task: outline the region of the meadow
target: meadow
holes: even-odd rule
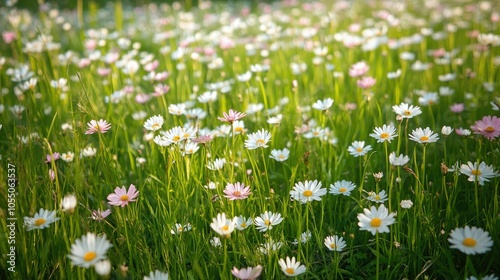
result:
[[[286,0],[249,6],[248,2],[220,2],[200,1],[197,7],[185,9],[181,3],[128,6],[117,0],[101,7],[78,4],[76,9],[61,9],[55,1],[32,11],[16,8],[16,1],[8,0],[0,10],[0,180],[0,279],[271,279],[500,279],[500,210],[499,206],[500,130],[500,6],[494,1],[407,0],[403,1],[312,1]]]

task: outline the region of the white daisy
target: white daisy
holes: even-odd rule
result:
[[[302,274],[306,272],[306,267],[299,262],[295,260],[295,256],[294,258],[293,256],[291,260],[287,255],[286,260],[286,262],[282,259],[279,260],[279,264],[280,266],[282,271],[288,276],[296,276]]]
[[[279,162],[282,162],[288,159],[289,157],[290,152],[287,148],[283,148],[285,149],[279,150],[274,149],[271,151],[271,155],[269,157],[274,159]]]
[[[320,100],[316,101],[312,106],[314,109],[322,111],[328,110],[332,105],[334,101],[332,98],[326,98],[328,99]]]
[[[273,213],[269,211],[267,211],[260,215],[262,216],[257,217],[254,219],[254,223],[260,232],[264,232],[273,228],[273,226],[280,224],[283,220],[280,213]]]
[[[365,142],[363,141],[355,141],[348,147],[348,151],[352,156],[356,157],[363,156],[368,153],[372,149],[371,145],[369,145],[365,146]]]
[[[462,164],[460,168],[460,173],[465,174],[463,175],[469,176],[468,181],[473,182],[477,180],[480,185],[484,185],[484,182],[489,182],[489,179],[499,176],[498,172],[494,170],[492,165],[488,166],[485,162],[481,162],[478,166],[477,162],[472,163],[469,160],[467,164]]]
[[[464,228],[457,228],[451,231],[450,236],[448,240],[451,244],[450,248],[457,249],[464,253],[468,255],[483,254],[490,250],[493,245],[493,241],[488,232],[481,228],[465,226]]]
[[[427,128],[423,129],[422,128],[418,128],[412,131],[412,132],[409,136],[410,140],[414,141],[421,144],[432,143],[436,142],[439,138],[438,134],[433,132],[428,126]]]
[[[81,267],[88,268],[96,263],[101,260],[106,259],[106,252],[113,246],[106,238],[106,236],[97,236],[93,233],[88,232],[87,234],[76,240],[74,244],[72,244],[71,249],[71,254],[67,256],[72,262],[73,265],[76,265]]]
[[[397,136],[399,136],[394,132],[396,132],[396,128],[392,125],[385,125],[384,123],[383,127],[377,127],[375,128],[373,133],[369,134],[372,137],[376,139],[378,143],[385,142],[385,141],[390,142]]]
[[[143,125],[146,130],[153,131],[159,130],[162,126],[164,122],[164,118],[160,115],[156,115],[149,118]]]
[[[382,233],[386,233],[390,232],[388,226],[395,223],[394,213],[389,213],[387,208],[382,204],[381,204],[378,209],[374,206],[371,206],[370,209],[363,209],[363,213],[359,213],[357,217],[360,230],[365,230],[370,231],[374,235],[378,232]]]
[[[344,180],[340,181],[338,181],[333,184],[330,185],[330,189],[329,193],[336,195],[342,194],[342,195],[346,196],[350,196],[352,189],[353,191],[356,187],[356,185],[352,182]]]
[[[248,139],[246,140],[245,141],[245,147],[248,149],[266,148],[268,147],[267,143],[269,142],[271,138],[271,134],[267,131],[263,129],[259,131],[248,135]]]
[[[343,239],[343,237],[339,237],[336,235],[332,235],[334,236],[327,236],[324,241],[325,246],[331,251],[341,251],[346,247],[346,243]]]
[[[36,229],[43,229],[49,227],[50,224],[55,222],[56,221],[60,219],[56,217],[56,211],[52,211],[46,210],[42,208],[38,211],[40,212],[35,213],[34,217],[24,217],[24,225],[26,226],[26,230],[29,231]]]
[[[304,183],[300,182],[296,183],[294,187],[290,192],[291,197],[295,200],[299,201],[303,204],[314,200],[319,201],[321,200],[321,196],[325,195],[328,191],[324,188],[321,189],[322,183],[317,181],[318,180],[310,181],[306,180]]]
[[[413,117],[421,114],[422,112],[420,108],[420,107],[407,104],[408,103],[401,103],[400,105],[396,105],[392,106],[393,111],[398,115],[399,115],[403,118],[413,118]]]

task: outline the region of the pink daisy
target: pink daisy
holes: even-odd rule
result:
[[[474,132],[476,134],[481,134],[491,141],[495,138],[500,135],[500,118],[499,118],[495,116],[485,116],[480,120],[476,121],[475,124],[471,126],[471,128]]]
[[[125,207],[129,202],[136,201],[136,197],[138,196],[139,192],[133,184],[131,184],[128,191],[126,189],[123,185],[122,188],[117,187],[115,188],[115,192],[109,195],[108,195],[107,199],[109,200],[109,204],[114,206],[118,206]]]
[[[87,122],[88,127],[87,132],[86,130],[85,134],[93,134],[97,132],[100,133],[105,133],[111,128],[111,124],[109,124],[106,120],[100,119],[99,121],[93,120],[91,120],[88,124]]]
[[[223,112],[223,117],[218,117],[218,120],[225,122],[233,123],[235,121],[241,119],[247,115],[244,113],[238,112],[231,109],[230,109],[228,113]]]
[[[242,183],[236,182],[238,183],[232,184],[228,183],[224,191],[225,195],[226,193],[225,197],[231,200],[239,200],[246,199],[251,193],[250,188],[249,186],[245,187],[246,186]]]
[[[368,89],[375,85],[376,81],[374,78],[370,77],[364,77],[360,79],[357,82],[358,87],[359,87],[363,89]]]

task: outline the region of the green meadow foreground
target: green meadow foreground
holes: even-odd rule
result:
[[[96,2],[78,1],[77,11],[46,4],[32,12],[16,8],[16,1],[8,0],[0,10],[0,155],[1,279],[284,279],[292,276],[301,279],[500,279],[500,179],[500,6],[493,1],[301,1],[291,0],[248,6],[244,3],[203,2],[188,12],[180,3],[130,7],[117,0],[97,9]]]

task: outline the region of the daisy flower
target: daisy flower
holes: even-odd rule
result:
[[[62,154],[61,157],[62,160],[69,163],[70,162],[72,162],[74,158],[74,153],[69,151],[70,152],[64,153]]]
[[[499,118],[495,116],[485,116],[480,120],[476,121],[471,127],[472,131],[474,131],[474,134],[480,134],[487,138],[488,140],[492,141],[492,140],[500,135],[500,118]]]
[[[416,116],[421,114],[422,112],[420,108],[420,107],[407,104],[408,103],[401,103],[400,105],[396,105],[392,106],[393,111],[398,115],[399,115],[403,118],[412,118]]]
[[[287,255],[286,260],[280,258],[279,263],[281,270],[288,276],[296,276],[302,274],[306,272],[306,267],[299,262],[295,260],[295,256],[294,258],[293,256],[291,260]]]
[[[409,162],[410,158],[406,155],[400,154],[400,155],[396,157],[395,152],[392,152],[389,156],[389,161],[392,166],[403,166]]]
[[[188,223],[184,225],[177,223],[175,223],[175,226],[170,232],[175,235],[175,234],[179,234],[183,232],[191,230],[191,225],[192,224]]]
[[[454,129],[449,126],[443,126],[441,130],[441,133],[445,136],[447,136],[451,134],[452,133]]]
[[[244,183],[236,182],[238,183],[233,184],[229,183],[227,184],[225,189],[223,192],[226,194],[225,197],[231,200],[242,200],[247,198],[251,193],[250,188],[249,186],[245,187]]]
[[[260,265],[255,266],[257,267],[250,267],[239,269],[235,267],[231,270],[231,273],[238,279],[247,280],[251,280],[255,279],[259,277],[262,271],[262,266]]]
[[[271,239],[268,242],[261,244],[260,245],[258,248],[260,252],[266,255],[267,255],[272,252],[274,252],[281,248],[284,244],[284,243],[280,241],[276,242]]]
[[[211,162],[207,165],[208,170],[209,169],[212,170],[218,170],[222,169],[222,168],[226,163],[226,159],[224,158],[218,158]]]
[[[241,134],[246,132],[245,126],[243,121],[241,121],[237,120],[239,121],[234,121],[232,124],[233,132],[236,134]]]
[[[216,218],[213,218],[212,222],[210,225],[213,230],[217,233],[223,237],[229,238],[230,234],[234,231],[235,226],[236,218],[234,218],[231,220],[226,218],[226,217],[225,213],[219,213]]]
[[[332,98],[326,98],[328,99],[320,100],[316,101],[311,107],[317,110],[324,111],[329,109],[332,105],[334,101]]]
[[[400,206],[405,209],[409,209],[413,206],[413,202],[410,200],[403,200],[400,202]]]
[[[356,185],[352,182],[344,180],[340,181],[338,181],[333,184],[330,185],[330,189],[329,193],[336,195],[340,195],[341,194],[345,196],[350,196],[352,189],[353,191],[356,187]]]
[[[376,206],[371,206],[370,209],[365,208],[363,211],[365,213],[360,213],[357,215],[358,223],[360,230],[365,230],[369,231],[374,235],[378,232],[382,233],[386,233],[390,232],[388,226],[395,223],[394,213],[388,213],[388,210],[382,203],[377,210]]]
[[[385,142],[385,141],[390,142],[397,136],[399,136],[394,132],[396,132],[396,128],[392,125],[385,125],[384,123],[383,127],[377,127],[375,128],[373,133],[369,134],[372,137],[376,139],[378,143]]]
[[[378,203],[382,203],[388,200],[385,190],[380,191],[382,192],[377,193],[373,192],[369,192],[369,196],[366,198],[370,201]]]
[[[64,212],[68,212],[72,213],[76,207],[77,205],[77,199],[75,195],[73,194],[69,194],[64,197],[61,202],[61,207],[63,211]]]
[[[98,120],[100,121],[92,120],[88,123],[87,122],[88,127],[87,132],[86,130],[85,134],[93,134],[97,132],[100,133],[105,133],[111,128],[111,124],[110,124],[106,121],[102,119]]]
[[[162,272],[158,270],[153,271],[155,272],[151,271],[148,276],[144,276],[144,280],[168,280],[169,278],[168,273],[166,272]]]
[[[228,113],[223,112],[223,117],[217,117],[218,120],[225,122],[233,123],[235,121],[241,119],[247,115],[244,113],[238,112],[231,109],[230,109]]]
[[[113,246],[106,238],[106,236],[97,236],[93,233],[88,232],[87,234],[76,240],[74,244],[71,245],[71,252],[68,256],[72,263],[74,265],[86,268],[90,267],[97,263],[98,261],[106,259],[106,252]]]
[[[288,159],[289,157],[290,151],[286,148],[285,148],[281,150],[274,149],[271,151],[271,155],[269,157],[279,162],[282,162]]]
[[[376,81],[373,77],[363,77],[357,81],[357,86],[363,89],[368,89],[375,85]]]
[[[328,236],[324,239],[324,243],[327,248],[331,251],[341,251],[346,247],[346,243],[343,239],[343,237],[339,237],[336,235],[332,235],[334,236]]]
[[[418,128],[412,131],[412,132],[409,136],[410,140],[417,142],[421,144],[433,143],[438,141],[439,137],[438,134],[433,132],[428,126],[427,128],[423,129],[422,128]]]
[[[104,210],[106,211],[101,211],[99,208],[98,210],[94,210],[93,209],[91,218],[94,220],[102,221],[103,220],[112,213],[110,209]]]
[[[248,135],[248,139],[246,140],[245,141],[245,147],[250,150],[260,148],[266,148],[268,147],[267,143],[269,142],[271,138],[271,134],[267,131],[263,129],[262,129],[257,132]]]
[[[480,228],[474,227],[465,226],[464,228],[457,228],[451,231],[450,236],[448,240],[451,244],[450,248],[457,249],[464,253],[468,255],[483,254],[490,250],[493,245],[493,241],[490,236],[488,232]]]
[[[143,125],[146,130],[150,131],[154,131],[159,130],[162,126],[164,122],[164,118],[160,115],[156,115],[149,118]]]
[[[491,274],[489,275],[488,275],[481,277],[478,278],[474,276],[469,276],[471,277],[466,278],[466,280],[499,280],[499,279],[496,275],[492,274]]]
[[[368,64],[366,62],[362,61],[354,64],[353,64],[349,70],[349,76],[353,77],[357,77],[365,75],[368,72],[369,68]]]
[[[236,216],[235,227],[235,228],[241,231],[247,228],[254,223],[252,218],[247,218],[242,216],[238,216],[237,218]]]
[[[317,181],[318,180],[310,181],[306,180],[304,183],[300,182],[296,183],[294,187],[290,192],[291,197],[295,200],[299,201],[303,204],[314,200],[319,201],[321,200],[321,196],[325,195],[328,191],[324,188],[321,189],[322,183]]]
[[[372,149],[371,145],[369,145],[365,146],[365,142],[363,141],[355,141],[348,147],[348,151],[352,156],[357,157],[366,155]]]
[[[52,211],[46,210],[42,208],[38,211],[40,212],[35,213],[34,217],[24,217],[24,225],[28,228],[25,230],[30,231],[36,229],[43,229],[49,227],[50,224],[55,222],[56,221],[60,219],[56,217],[56,211]]]
[[[125,207],[129,202],[133,202],[137,200],[136,199],[139,193],[140,192],[136,190],[136,187],[132,184],[131,184],[128,191],[126,190],[125,186],[122,186],[122,188],[117,187],[115,188],[115,192],[109,195],[108,195],[107,199],[109,200],[109,204],[111,205]]]
[[[111,271],[111,263],[110,261],[106,259],[107,260],[101,260],[97,262],[94,264],[94,268],[97,274],[105,279],[107,279],[107,275],[108,277]]]
[[[269,211],[267,211],[260,215],[262,216],[257,217],[254,219],[254,223],[260,232],[264,232],[273,228],[273,226],[280,224],[283,220],[280,213],[273,213]]]
[[[218,247],[222,246],[222,245],[221,241],[219,237],[214,237],[210,240],[210,244],[214,247]]]
[[[308,231],[301,233],[300,238],[300,243],[304,244],[308,242],[311,239],[312,235],[310,230],[306,230]],[[291,243],[298,246],[299,241],[296,239]]]
[[[478,166],[477,162],[473,163],[469,161],[467,164],[462,164],[460,168],[460,173],[465,174],[463,175],[469,176],[468,181],[473,182],[477,180],[480,185],[484,185],[484,182],[488,182],[492,178],[499,176],[499,174],[494,170],[492,165],[488,166],[485,162],[481,162]]]

